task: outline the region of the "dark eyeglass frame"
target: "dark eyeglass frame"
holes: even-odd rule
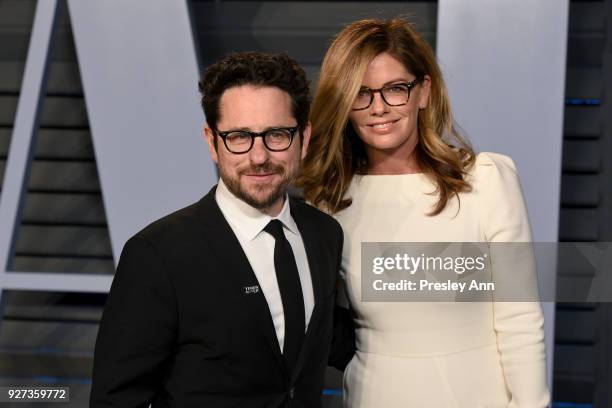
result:
[[[234,154],[245,154],[249,152],[252,148],[256,137],[261,137],[263,143],[267,150],[274,152],[280,152],[288,150],[291,146],[294,139],[295,134],[298,128],[297,126],[293,127],[279,127],[271,128],[261,132],[255,132],[244,130],[239,130],[221,131],[215,130],[215,132],[223,141],[225,146],[228,151]],[[230,133],[243,133],[251,135],[251,141],[250,145],[248,149],[244,151],[236,152],[229,148],[226,138]],[[285,130],[289,132],[290,136],[289,143],[287,147],[282,149],[276,149],[270,148],[266,142],[266,135],[271,132],[279,130]]]
[[[358,111],[368,109],[372,105],[374,98],[374,93],[380,93],[382,101],[389,106],[401,106],[407,104],[409,100],[411,93],[411,89],[424,79],[423,75],[408,82],[395,83],[387,85],[377,89],[375,89],[364,87],[360,88],[360,92],[367,89],[370,93],[370,101],[368,105],[362,108],[352,108],[353,111]],[[386,100],[382,91],[384,89],[396,86],[399,86],[397,85],[406,86],[408,90],[408,96],[405,102],[398,104],[391,104]]]

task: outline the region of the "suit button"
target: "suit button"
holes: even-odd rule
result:
[[[294,393],[295,388],[293,386],[289,391],[289,395],[292,400],[294,397],[294,395],[295,391]]]

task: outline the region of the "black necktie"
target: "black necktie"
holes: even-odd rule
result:
[[[276,219],[270,221],[264,230],[270,234],[275,238],[274,263],[279,288],[281,296],[284,314],[285,327],[283,353],[289,372],[292,373],[295,367],[305,334],[305,313],[303,295],[296,263],[293,251],[283,232],[283,227],[282,222]]]

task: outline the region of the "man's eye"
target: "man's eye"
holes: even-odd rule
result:
[[[273,139],[284,139],[287,137],[287,133],[280,131],[272,131],[274,132],[269,132],[267,135],[268,138]]]
[[[232,142],[242,142],[249,141],[251,137],[250,134],[241,132],[234,132],[236,133],[232,133],[228,134],[227,139],[231,141]]]

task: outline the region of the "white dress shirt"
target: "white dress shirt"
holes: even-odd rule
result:
[[[293,250],[303,293],[306,331],[314,305],[314,297],[311,276],[305,249],[302,238],[296,224],[291,215],[288,197],[285,197],[284,204],[278,216],[272,217],[247,204],[230,192],[222,180],[219,180],[215,195],[216,200],[222,213],[236,236],[254,272],[268,305],[275,329],[281,351],[284,345],[285,322],[282,301],[274,265],[274,252],[275,240],[273,236],[263,230],[273,218],[282,221],[284,233]]]

